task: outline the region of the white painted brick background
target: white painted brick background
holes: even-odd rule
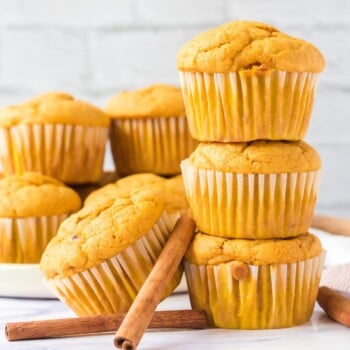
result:
[[[313,42],[323,53],[327,62],[327,67],[321,76],[312,120],[307,140],[317,148],[322,156],[324,172],[318,207],[319,211],[334,212],[350,216],[350,73],[349,65],[350,53],[350,0],[296,0],[290,1],[270,0],[50,0],[0,0],[0,106],[15,103],[46,90],[65,90],[103,107],[108,98],[123,88],[136,88],[155,82],[179,83],[175,63],[175,55],[180,46],[197,33],[233,19],[245,19],[265,21],[291,34]],[[111,158],[107,155],[106,166],[111,167]]]

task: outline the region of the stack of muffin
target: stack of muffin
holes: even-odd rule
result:
[[[185,270],[193,308],[206,310],[210,324],[217,327],[254,329],[287,327],[306,322],[311,315],[316,297],[324,256],[319,240],[308,232],[317,196],[320,170],[320,158],[313,148],[302,141],[309,123],[318,73],[324,68],[324,60],[320,52],[311,44],[289,36],[268,25],[244,21],[236,21],[201,34],[182,47],[177,58],[187,115],[192,136],[202,142],[192,154],[181,164],[188,200],[199,230],[186,253]]]
[[[0,158],[5,176],[0,182],[0,263],[39,263],[53,292],[79,315],[94,315],[127,311],[157,259],[179,215],[189,209],[181,175],[168,179],[144,171],[170,175],[180,173],[180,160],[188,156],[198,144],[192,139],[188,130],[181,90],[176,87],[159,84],[135,91],[122,92],[108,102],[105,113],[100,109],[64,93],[47,93],[31,99],[20,104],[0,109]],[[103,174],[103,163],[105,147],[110,129],[110,119],[112,119],[111,128],[112,153],[120,174],[140,173],[128,176],[95,191],[85,199],[84,207],[80,210],[82,202],[78,194],[65,183],[86,194],[99,185]],[[170,294],[180,281],[183,270],[179,268],[168,287],[165,295]]]
[[[165,175],[172,175],[181,173],[179,163],[195,149],[196,143],[189,134],[181,91],[178,87],[162,84],[156,84],[143,89],[121,93],[110,99],[105,111],[65,93],[45,93],[17,105],[8,106],[0,109],[0,162],[6,178],[0,181],[1,200],[0,205],[0,263],[38,263],[42,253],[50,239],[56,234],[59,224],[70,214],[77,211],[82,205],[77,193],[67,187],[63,187],[63,183],[74,187],[83,199],[93,190],[99,187],[105,180],[115,180],[115,176],[103,176],[103,165],[105,148],[110,130],[113,158],[120,175],[149,172]],[[183,185],[181,181],[173,181],[177,199],[173,212],[178,215],[177,208],[183,209],[185,199]],[[150,181],[147,173],[142,179],[133,182],[134,187],[139,187]]]
[[[98,182],[102,175],[102,168],[109,127],[110,118],[98,108],[63,93],[47,93],[31,99],[21,104],[0,108],[0,160],[5,177],[0,180],[0,191],[1,195],[0,208],[0,263],[39,263],[42,254],[51,238],[55,236],[61,222],[81,207],[81,200],[77,192],[63,184],[67,183],[76,185]]]

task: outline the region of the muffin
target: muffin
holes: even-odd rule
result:
[[[57,235],[49,244],[43,255],[41,262],[41,267],[46,277],[47,284],[58,297],[79,316],[105,314],[111,314],[128,310],[142,285],[152,269],[173,228],[173,224],[164,210],[164,203],[157,188],[141,187],[114,199],[109,199],[86,206],[71,216],[61,225]],[[180,267],[167,289],[165,297],[176,287],[181,278],[182,272]]]
[[[176,221],[181,214],[186,214],[187,216],[191,216],[191,212],[188,203],[182,175],[178,175],[168,179],[163,185],[163,192],[166,210],[167,210],[168,214],[175,214]]]
[[[82,201],[86,201],[84,200],[93,192],[111,183],[114,183],[118,178],[116,172],[112,171],[104,171],[99,181],[95,183],[72,185],[71,186],[79,195]]]
[[[172,175],[180,173],[180,162],[192,152],[196,145],[189,132],[185,112],[184,105],[180,89],[174,86],[157,84],[142,89],[131,91],[123,91],[108,101],[105,111],[112,117],[110,138],[113,157],[118,172],[123,175],[144,172],[151,172],[162,175]]]
[[[291,327],[306,322],[311,316],[316,298],[325,256],[320,243],[317,237],[309,233],[289,239],[257,240],[229,239],[220,238],[198,233],[194,238],[185,256],[185,271],[192,308],[196,310],[203,309],[206,313],[209,326],[225,328],[257,329]],[[244,273],[237,274],[238,270]]]
[[[179,71],[190,131],[194,138],[203,141],[240,142],[260,139],[273,140],[299,140],[304,137],[310,120],[318,74],[324,69],[325,62],[323,56],[312,44],[290,36],[267,24],[247,21],[234,21],[200,34],[195,37],[181,48],[177,56],[177,66]]]
[[[201,231],[212,235],[231,238],[262,239],[279,238],[295,236],[306,232],[310,226],[318,192],[321,162],[318,154],[313,148],[303,141],[294,142],[280,141],[255,141],[248,143],[201,143],[188,159],[182,161],[182,170],[189,204],[198,227]]]
[[[139,173],[122,178],[113,183],[108,184],[94,191],[88,195],[84,202],[84,205],[89,205],[92,203],[103,200],[107,198],[115,198],[119,195],[145,185],[160,184],[165,183],[166,179],[160,176],[158,176],[152,173]]]
[[[181,214],[190,214],[186,197],[182,176],[180,175],[167,179],[164,178],[151,173],[139,173],[141,174],[136,174],[125,177],[111,184],[109,184],[91,193],[86,199],[84,203],[85,206],[95,204],[109,198],[116,198],[129,193],[134,189],[140,187],[147,187],[159,190],[159,196],[161,196],[165,206],[165,210],[173,222],[176,222]]]
[[[22,175],[14,175],[6,177],[0,180],[0,263],[39,263],[41,256],[49,241],[56,235],[59,225],[69,215],[79,210],[81,203],[80,198],[76,192],[54,179],[37,173],[25,173]]]
[[[109,117],[99,109],[84,102],[75,99],[70,95],[62,93],[47,93],[21,104],[0,109],[0,158],[5,175],[12,174],[20,174],[26,171],[36,171],[53,177],[63,182],[73,184],[98,182],[102,174],[105,146],[107,140],[109,127]]]

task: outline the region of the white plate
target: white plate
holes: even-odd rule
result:
[[[0,264],[0,296],[10,297],[31,298],[56,298],[45,285],[43,281],[43,276],[38,264]]]
[[[323,247],[326,251],[326,255],[325,266],[330,267],[350,262],[350,237],[331,234],[324,231],[319,230],[310,228],[310,232],[316,234],[321,241]]]
[[[0,264],[0,296],[28,298],[55,298],[55,297],[43,282],[43,276],[37,264]],[[321,240],[323,247],[327,250],[326,261],[326,267],[332,266],[348,262],[350,262],[349,251],[350,253],[350,238],[348,237],[332,235],[319,230],[316,230],[311,228],[310,231],[316,234]],[[187,292],[187,287],[185,278],[183,277],[178,287],[175,289],[174,293]]]
[[[38,298],[56,298],[50,290],[46,286],[43,281],[43,275],[39,268],[39,264],[0,264],[0,297]],[[187,292],[187,286],[184,276],[179,285],[175,290],[174,293]]]

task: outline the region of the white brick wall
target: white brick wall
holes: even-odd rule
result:
[[[157,0],[140,0],[136,2],[136,9],[139,21],[142,23],[153,26],[153,25],[170,26],[179,26],[183,25],[190,26],[202,25],[207,23],[209,24],[215,22],[220,23],[225,18],[226,2],[225,0],[199,0],[195,1],[183,0],[163,1]]]
[[[86,27],[84,28],[128,25],[135,25],[135,1],[113,0],[17,0],[1,0],[0,22],[5,26],[26,27],[32,27],[39,26],[43,29],[54,26],[65,27]]]
[[[176,29],[169,29],[157,30],[150,28],[138,29],[123,31],[105,30],[107,31],[98,31],[91,34],[90,49],[90,54],[91,74],[93,78],[93,83],[104,89],[115,89],[126,87],[131,87],[137,85],[141,86],[156,81],[160,81],[178,83],[175,59],[177,50],[187,38],[192,36],[196,31],[174,28]]]
[[[158,81],[178,83],[175,61],[175,56],[179,47],[196,33],[233,19],[247,19],[265,21],[293,35],[305,38],[317,45],[326,57],[327,67],[321,76],[312,120],[307,140],[319,150],[323,159],[324,172],[319,201],[319,210],[350,215],[350,169],[349,153],[350,149],[350,72],[349,68],[350,46],[350,0],[296,0],[292,1],[270,0],[59,0],[0,0],[0,105],[15,103],[43,91],[52,90],[67,90],[80,97],[102,106],[108,98],[122,88],[134,88]],[[111,159],[108,155],[106,162],[107,167],[111,167]]]
[[[0,88],[13,88],[40,89],[80,87],[82,83],[86,80],[88,75],[86,50],[87,42],[85,33],[76,30],[38,29],[17,29],[5,29],[1,42],[1,65]]]

